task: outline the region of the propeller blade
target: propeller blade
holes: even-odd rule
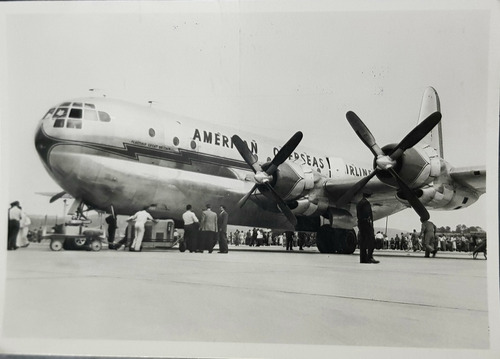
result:
[[[66,194],[66,191],[61,191],[63,192],[58,193],[50,198],[49,204],[50,203],[52,203],[62,197]]]
[[[259,184],[255,184],[251,190],[241,199],[238,202],[239,209],[240,208],[242,208],[246,202],[256,189],[257,189],[258,185]]]
[[[351,111],[346,112],[346,117],[351,126],[362,141],[370,150],[376,157],[385,155],[379,146],[378,146],[374,137],[368,128],[356,114]]]
[[[376,174],[378,170],[376,169],[367,176],[363,178],[346,191],[340,198],[337,202],[337,206],[342,206],[350,202],[350,200],[356,196],[361,190]]]
[[[238,151],[244,160],[254,172],[255,173],[261,171],[260,167],[257,163],[258,160],[256,156],[250,151],[248,147],[245,143],[239,136],[235,135],[234,134],[231,138]]]
[[[269,190],[272,196],[276,202],[281,211],[286,217],[290,223],[294,226],[296,226],[297,222],[297,220],[295,216],[291,211],[290,209],[283,200],[269,183],[265,183],[265,185]]]
[[[270,175],[274,173],[279,165],[286,161],[296,148],[303,138],[303,134],[300,130],[291,137],[279,151],[273,159],[270,165],[266,168],[265,172]]]
[[[419,124],[409,133],[404,137],[402,141],[398,144],[390,155],[391,158],[395,160],[399,158],[405,150],[412,147],[423,139],[440,121],[442,116],[440,112],[435,112],[430,115],[423,121]]]
[[[396,180],[400,189],[404,194],[406,198],[411,206],[420,217],[421,222],[429,220],[430,216],[427,210],[414,193],[406,184],[400,177],[395,170],[391,168],[389,171]]]

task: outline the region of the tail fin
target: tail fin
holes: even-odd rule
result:
[[[439,97],[437,91],[432,87],[428,87],[425,91],[423,95],[421,107],[419,117],[418,123],[422,122],[424,119],[434,112],[441,111]],[[442,127],[440,121],[437,126],[422,140],[422,143],[426,143],[433,147],[437,151],[441,158],[444,158],[442,135]]]

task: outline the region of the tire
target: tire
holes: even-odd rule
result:
[[[185,252],[186,250],[186,245],[184,241],[183,240],[180,244],[179,242],[179,251],[181,252]]]
[[[345,242],[346,244],[344,248],[344,254],[352,254],[355,252],[357,245],[357,239],[356,232],[353,230],[347,230],[346,233]]]
[[[63,247],[63,242],[60,240],[51,240],[50,245],[50,249],[53,251],[60,251]]]
[[[321,254],[322,253],[333,253],[333,244],[334,230],[328,225],[324,225],[322,226],[321,226],[317,233],[316,243],[317,247]]]
[[[97,239],[93,239],[90,244],[90,247],[92,251],[100,251],[102,247],[102,245],[101,240]]]
[[[78,237],[73,239],[73,243],[76,249],[77,248],[81,248],[86,245],[87,239],[86,237]]]

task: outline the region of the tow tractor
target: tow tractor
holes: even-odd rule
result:
[[[42,239],[50,239],[50,249],[54,251],[59,251],[64,248],[64,249],[100,251],[102,247],[102,241],[106,241],[106,238],[103,230],[96,228],[89,228],[88,225],[93,221],[86,219],[73,219],[68,222],[54,226],[54,232],[48,233],[42,236]]]

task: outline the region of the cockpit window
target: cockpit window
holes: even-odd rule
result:
[[[55,108],[51,108],[45,115],[43,118],[44,119],[46,119],[51,118],[51,117],[55,110]]]
[[[76,102],[66,102],[61,104],[56,108],[51,108],[42,119],[54,119],[54,127],[65,127],[66,122],[66,128],[73,128],[82,129],[82,120],[87,121],[92,121],[111,122],[111,117],[107,112],[101,111],[97,111],[95,105],[90,103]]]
[[[83,118],[82,117],[83,110],[79,108],[72,108],[69,115],[70,118],[79,119]]]
[[[63,119],[56,119],[54,123],[54,127],[56,128],[60,128],[65,126],[64,125],[65,120]]]
[[[67,123],[66,127],[68,128],[72,128],[81,129],[82,127],[82,120],[78,119],[73,119],[69,118],[67,121]]]
[[[101,111],[99,111],[99,115],[100,121],[105,122],[110,122],[111,120],[111,119],[108,113]]]
[[[55,113],[53,117],[56,118],[65,118],[68,112],[68,108],[66,107],[59,107],[55,112]]]
[[[97,121],[98,119],[97,112],[94,110],[85,109],[84,114],[84,120],[89,121]]]

